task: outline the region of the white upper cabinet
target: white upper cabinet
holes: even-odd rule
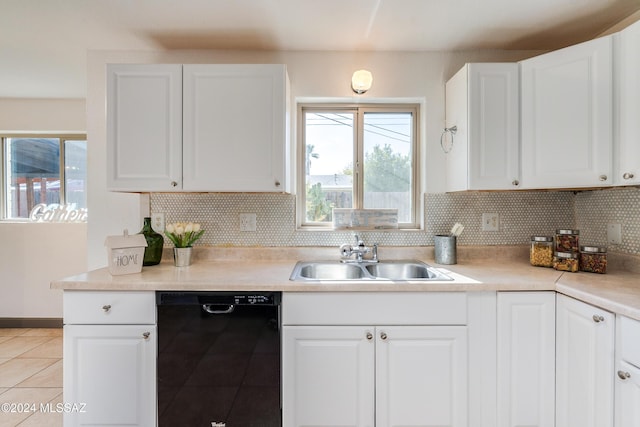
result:
[[[285,65],[225,65],[184,65],[184,135],[183,146],[184,150],[183,189],[191,191],[285,191],[286,178],[285,161],[285,141],[287,137],[287,81]]]
[[[519,157],[519,71],[517,63],[468,63],[446,83],[446,128],[457,127],[455,135],[445,134],[442,143],[446,154],[446,191],[518,189],[520,180]]]
[[[181,188],[182,172],[182,66],[162,64],[149,65],[109,64],[107,71],[107,189],[118,191],[169,191]]]
[[[640,22],[637,22],[615,35],[614,54],[614,67],[616,87],[615,93],[614,114],[616,118],[616,135],[614,147],[614,185],[639,185],[640,179],[640,81],[638,77],[640,73]]]
[[[612,184],[612,36],[607,36],[532,58],[521,62],[522,187],[527,188],[564,188],[605,186]]]
[[[118,191],[204,191],[237,192],[289,192],[288,149],[288,79],[285,66],[248,64],[166,65],[122,64],[108,66],[107,144],[108,148],[108,189]]]

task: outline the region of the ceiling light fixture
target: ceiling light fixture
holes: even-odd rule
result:
[[[351,81],[351,87],[353,91],[357,94],[363,94],[369,90],[372,86],[373,78],[371,72],[367,70],[359,70],[354,72]]]

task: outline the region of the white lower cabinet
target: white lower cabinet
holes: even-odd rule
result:
[[[614,369],[614,341],[615,319],[612,313],[571,298],[558,294],[557,299],[556,379],[556,427],[613,427]]]
[[[640,321],[634,320],[618,314],[616,321],[616,343],[615,390],[615,427],[640,427]]]
[[[283,407],[283,427],[332,426],[385,427],[418,426],[458,427],[495,426],[495,390],[495,292],[344,293],[283,293],[282,363]]]
[[[89,426],[134,426],[147,427],[156,425],[156,386],[157,328],[155,321],[155,292],[93,292],[65,291],[64,296],[64,313],[65,317],[64,334],[63,383],[65,404],[74,409],[64,413],[64,427]],[[133,324],[122,324],[126,321]]]
[[[555,410],[555,308],[556,299],[555,292],[499,292],[497,300],[498,309],[497,319],[498,341],[497,345],[498,383],[498,427],[550,427],[554,426]]]
[[[453,426],[467,426],[467,343],[466,326],[284,326],[283,333],[285,382],[284,387],[285,410],[282,421],[285,426]]]

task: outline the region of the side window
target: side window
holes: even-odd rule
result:
[[[86,136],[69,136],[69,137],[49,135],[48,136],[5,136],[0,139],[2,147],[2,219],[27,219],[33,208],[38,205],[70,205],[71,209],[86,209]]]
[[[347,107],[303,105],[300,110],[302,126],[302,137],[298,149],[304,154],[299,167],[305,172],[300,174],[299,203],[299,223],[303,226],[329,227],[332,222],[332,208],[368,209],[373,208],[397,208],[400,228],[418,228],[418,196],[417,125],[418,109],[417,105],[401,106]]]

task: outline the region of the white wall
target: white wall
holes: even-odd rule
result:
[[[0,269],[1,273],[0,286],[0,318],[62,318],[62,293],[58,290],[50,290],[50,281],[86,271],[86,224],[11,223],[0,223],[0,233],[2,237],[0,245]]]
[[[444,155],[439,147],[439,139],[444,123],[444,83],[466,62],[515,61],[533,56],[537,52],[505,51],[446,52],[301,52],[193,51],[140,52],[124,51],[90,51],[88,55],[87,126],[89,145],[89,207],[91,214],[88,231],[89,268],[96,268],[106,265],[106,256],[102,244],[106,235],[119,233],[125,228],[132,230],[140,227],[142,217],[148,212],[148,204],[141,195],[110,193],[106,191],[105,137],[106,133],[105,112],[105,64],[110,63],[283,63],[287,65],[291,86],[292,100],[316,98],[341,99],[358,102],[379,99],[408,99],[422,102],[423,123],[421,143],[423,161],[426,166],[426,192],[438,192],[444,190]],[[367,67],[374,75],[373,87],[366,95],[355,97],[350,88],[350,79],[354,70]]]
[[[62,292],[50,290],[49,285],[52,280],[86,271],[87,265],[86,224],[50,224],[7,222],[1,221],[0,226],[0,313],[0,318],[62,318]],[[85,132],[85,101],[81,99],[9,99],[0,99],[0,132],[41,132],[45,131],[64,132]]]

